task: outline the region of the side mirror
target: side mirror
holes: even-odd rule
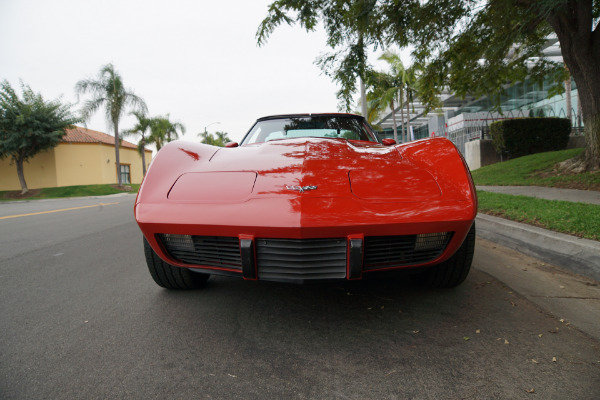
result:
[[[387,138],[382,140],[382,144],[385,146],[390,146],[396,144],[396,142],[395,140],[390,138]]]
[[[225,144],[225,147],[230,148],[238,147],[240,145],[236,142],[229,142]]]

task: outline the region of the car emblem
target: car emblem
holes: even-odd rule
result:
[[[289,190],[298,191],[301,193],[303,193],[305,191],[314,190],[318,188],[318,186],[312,186],[314,185],[308,186],[292,186],[286,185],[286,189]]]

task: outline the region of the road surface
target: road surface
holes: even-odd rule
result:
[[[543,309],[531,300],[532,293],[522,293],[482,271],[495,267],[506,270],[505,250],[478,240],[474,268],[464,284],[453,290],[434,290],[416,287],[406,280],[300,286],[213,277],[204,290],[185,292],[166,291],[154,285],[144,263],[141,234],[133,219],[133,195],[111,197],[0,204],[0,399],[279,399],[283,398],[306,399],[600,399],[600,340],[559,317],[561,310]],[[533,267],[529,258],[509,266],[520,273]],[[589,306],[597,312],[597,302]]]

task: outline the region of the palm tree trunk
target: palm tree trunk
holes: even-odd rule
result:
[[[142,154],[141,152],[143,171],[143,175],[144,177],[146,173],[146,169],[145,152],[145,139],[142,135]]]
[[[120,171],[120,158],[119,147],[120,143],[119,139],[118,124],[114,123],[115,141],[115,152],[116,166],[117,178],[118,186],[122,186],[121,176]]]
[[[409,102],[410,104],[409,98],[409,94],[407,90],[406,108],[407,114],[407,142],[411,140],[410,136],[410,115]]]
[[[392,109],[393,128],[394,136],[394,140],[398,143],[397,124],[396,120],[395,113],[394,101],[392,100],[390,103],[391,111]]]
[[[22,190],[21,195],[25,194],[29,191],[26,183],[24,175],[23,166],[24,162],[23,157],[19,156],[16,158],[12,158],[15,162],[18,176]]]
[[[403,92],[400,92],[400,105],[399,103],[401,114],[401,129],[402,143],[406,143],[405,129],[403,105],[404,99]],[[395,114],[395,110],[393,110],[394,116]]]
[[[368,107],[366,95],[366,90],[364,81],[361,76],[360,80],[360,84],[361,102],[361,111],[364,117],[367,118],[368,116]]]

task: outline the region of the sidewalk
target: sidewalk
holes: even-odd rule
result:
[[[600,192],[596,191],[590,191],[571,189],[565,189],[534,186],[477,186],[477,190],[514,195],[522,195],[551,200],[558,200],[593,204],[600,205]]]
[[[570,270],[574,272],[591,278],[600,281],[600,242],[586,239],[542,229],[537,227],[483,214],[479,214],[477,218],[477,233],[479,237],[492,241],[547,262]],[[530,186],[477,186],[478,190],[517,195],[522,195],[547,199],[587,203],[600,205],[600,192]]]

